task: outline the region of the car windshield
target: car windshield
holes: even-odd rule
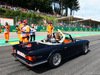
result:
[[[64,33],[62,34],[64,34],[66,38],[70,38],[70,34]]]
[[[70,38],[70,36],[69,35],[65,35],[65,37]]]

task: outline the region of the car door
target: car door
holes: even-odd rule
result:
[[[74,47],[73,52],[78,53],[81,51],[83,44],[83,42],[79,41],[74,41],[73,44]]]
[[[68,48],[72,51],[70,53],[73,55],[79,53],[81,51],[82,47],[82,42],[80,41],[73,41],[70,47]]]
[[[74,46],[73,43],[67,43],[69,44],[64,44],[65,56],[68,57],[72,55],[74,50]]]
[[[68,37],[71,41],[72,39],[72,42],[65,44],[64,45],[65,54],[67,57],[72,56],[79,52],[80,46],[80,42],[73,40],[71,36],[67,35],[67,39]]]

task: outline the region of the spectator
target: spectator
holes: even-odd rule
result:
[[[34,25],[35,31],[38,27],[35,23]]]
[[[30,25],[33,26],[29,29],[31,29],[30,36],[31,37],[30,41],[32,42],[32,38],[33,38],[35,42],[35,34],[36,30],[34,26],[34,24]]]
[[[73,27],[75,27],[74,23],[72,26]]]
[[[14,11],[17,11],[17,9],[18,8],[14,7]]]
[[[62,23],[61,24],[60,22],[59,27],[62,27]]]
[[[37,12],[39,15],[40,12],[38,8]]]
[[[83,29],[84,28],[87,26],[83,25]]]
[[[28,12],[31,13],[29,12],[33,13],[33,11],[19,7],[16,8],[16,7],[5,5],[7,4],[2,4],[4,5],[0,5],[0,8],[3,8],[12,10],[17,11]],[[35,12],[35,13],[43,15],[46,15],[51,17],[52,16],[56,17],[60,17],[62,16],[58,14],[54,15],[49,14],[40,12],[38,8],[37,12]],[[36,8],[35,9],[36,11]]]
[[[43,19],[44,25],[45,27],[46,25],[46,19]]]

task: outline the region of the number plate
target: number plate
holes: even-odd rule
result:
[[[18,54],[23,57],[25,58],[25,54],[19,51],[17,51],[17,55]]]

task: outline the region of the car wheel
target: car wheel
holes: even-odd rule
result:
[[[88,45],[84,45],[86,46],[83,46],[82,54],[87,54],[88,52]]]
[[[52,54],[49,60],[49,63],[50,67],[54,68],[58,67],[61,63],[62,59],[62,57],[61,53],[57,53],[59,52]]]

